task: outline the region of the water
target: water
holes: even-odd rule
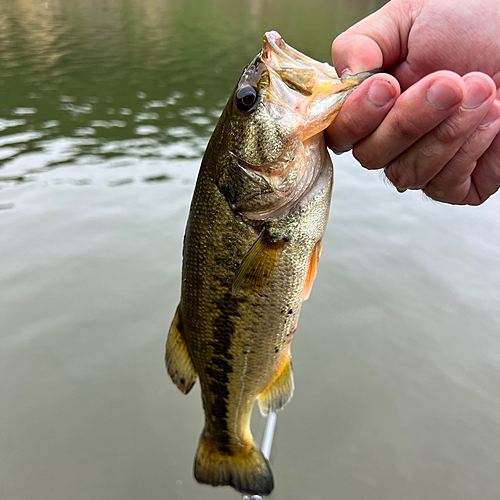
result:
[[[201,155],[220,112],[243,67],[259,51],[263,32],[276,28],[291,45],[316,58],[327,61],[333,37],[379,6],[379,2],[312,0],[308,2],[128,0],[6,0],[0,3],[0,382],[0,499],[7,500],[239,499],[233,490],[200,486],[192,479],[192,462],[203,420],[198,387],[186,398],[168,380],[163,363],[164,339],[179,297],[182,236]],[[497,500],[500,489],[500,288],[500,194],[478,208],[445,206],[424,200],[419,193],[398,194],[375,173],[362,170],[348,154],[336,159],[336,186],[318,279],[310,300],[305,304],[293,348],[296,391],[292,403],[280,414],[271,459],[277,482],[273,499],[410,500]],[[259,440],[265,422],[255,414],[254,427]]]

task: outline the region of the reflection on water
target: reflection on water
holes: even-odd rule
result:
[[[317,6],[323,15],[308,14],[314,25],[305,26],[299,22],[306,6],[275,3],[264,10],[262,1],[232,3],[222,0],[209,2],[111,1],[20,1],[0,4],[0,150],[1,182],[77,163],[86,165],[104,162],[104,166],[128,166],[146,158],[168,170],[168,160],[200,157],[239,72],[260,48],[263,31],[272,26],[284,28],[284,36],[289,36],[305,50],[321,53],[324,58],[328,58],[329,43],[316,44],[318,23],[323,24],[326,40],[376,6],[377,2],[341,2],[334,6],[320,1]],[[329,15],[330,21],[326,24],[324,15]]]
[[[240,71],[260,49],[263,31],[276,28],[291,45],[320,60],[328,60],[332,38],[382,3],[358,0],[265,1],[115,0],[14,0],[0,3],[0,363],[0,496],[1,500],[118,499],[235,499],[233,490],[197,486],[192,477],[192,463],[203,419],[198,388],[184,398],[168,379],[163,366],[164,341],[179,295],[182,237],[195,178],[205,145]],[[426,201],[417,193],[398,194],[375,174],[361,170],[349,154],[336,159],[336,186],[318,279],[310,300],[305,305],[293,348],[296,391],[293,401],[280,416],[272,458],[277,484],[273,499],[291,498],[489,500],[498,499],[500,458],[500,288],[500,195],[479,208],[447,207]],[[254,416],[257,437],[263,434],[263,420]]]

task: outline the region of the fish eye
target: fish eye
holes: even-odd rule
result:
[[[236,105],[239,110],[243,112],[248,112],[253,110],[256,106],[258,99],[258,95],[257,90],[253,87],[249,85],[245,85],[238,90],[236,94]]]

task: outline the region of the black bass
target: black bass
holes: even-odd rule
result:
[[[276,31],[264,34],[263,49],[245,69],[223,112],[205,152],[192,201],[184,242],[181,299],[167,339],[166,358],[168,372],[182,393],[188,393],[199,375],[206,421],[193,469],[198,482],[214,485],[229,485],[242,493],[268,495],[273,489],[273,476],[268,462],[254,442],[250,429],[251,410],[257,398],[262,415],[282,409],[292,396],[294,387],[289,344],[296,329],[302,302],[308,298],[316,275],[323,235],[327,224],[333,181],[333,166],[325,145],[323,131],[332,122],[350,92],[371,74],[366,73],[339,79],[331,66],[317,62],[288,46]]]

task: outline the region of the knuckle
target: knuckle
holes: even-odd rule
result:
[[[385,170],[386,175],[389,180],[396,186],[400,188],[408,189],[412,187],[415,181],[412,167],[406,160],[402,159],[398,159],[387,166]]]
[[[462,145],[455,155],[454,160],[457,164],[459,166],[467,165],[472,163],[476,161],[477,157],[480,156],[473,148],[473,145],[469,139]]]
[[[438,141],[434,141],[434,142],[420,146],[419,150],[419,154],[424,158],[426,162],[433,162],[440,158],[443,153],[443,149],[441,143]]]
[[[499,145],[497,140],[496,148],[492,148],[491,153],[482,162],[484,168],[488,170],[488,178],[492,187],[496,188],[494,192],[499,189],[500,183],[500,150]]]
[[[447,144],[452,144],[460,137],[462,133],[460,124],[460,120],[456,117],[450,117],[444,121],[439,124],[434,130],[434,134],[436,138],[440,143]]]
[[[447,192],[441,188],[429,185],[422,189],[422,192],[429,198],[433,200],[445,203],[454,203],[453,199],[449,196]]]
[[[344,118],[342,125],[344,130],[345,134],[352,139],[352,142],[357,142],[357,140],[361,139],[363,132],[366,127],[364,117],[359,113],[349,113],[349,116]]]
[[[474,197],[463,198],[465,199],[459,204],[466,204],[470,206],[478,206],[485,202],[489,197],[490,196],[485,196],[484,198],[480,195],[479,194]]]
[[[353,149],[353,155],[358,162],[365,168],[370,170],[382,168],[384,165],[379,158],[372,154],[371,155],[369,149],[365,144],[355,145]]]
[[[449,172],[449,173],[445,178],[455,185],[460,185],[466,181],[470,177],[471,173],[475,168],[477,163],[477,159],[471,155],[467,148],[462,147],[456,154],[454,157],[444,169],[444,173]]]
[[[412,117],[407,116],[401,113],[398,113],[393,116],[392,120],[395,133],[399,140],[405,140],[403,141],[413,140],[419,138],[423,133],[422,129],[418,124],[414,122]]]

